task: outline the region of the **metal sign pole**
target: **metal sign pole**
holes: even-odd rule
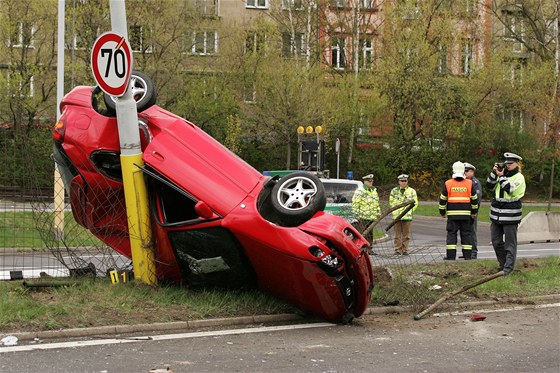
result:
[[[341,139],[337,138],[335,148],[337,156],[337,177],[335,178],[339,179],[340,160],[340,140]]]
[[[138,116],[136,103],[129,86],[123,96],[116,99],[116,107],[118,128],[121,151],[121,163],[130,241],[135,279],[140,280],[147,284],[153,284],[157,281],[148,203],[147,190],[141,168],[144,164],[143,162],[140,138],[138,126]],[[124,36],[128,41],[125,0],[110,0],[111,23],[113,31]]]
[[[61,115],[60,110],[60,106],[64,93],[64,57],[65,34],[65,0],[58,0],[58,25],[57,48],[57,122]],[[64,210],[65,207],[64,202],[65,191],[60,172],[55,161],[54,168],[54,187],[53,191],[54,205],[54,220],[53,224],[54,236],[58,241],[64,240],[64,227],[65,223]]]

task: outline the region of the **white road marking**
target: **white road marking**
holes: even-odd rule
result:
[[[479,310],[461,311],[441,313],[434,313],[433,316],[436,317],[443,317],[456,316],[476,314],[487,313],[493,313],[514,311],[518,310],[535,309],[549,308],[556,307],[560,307],[560,303],[552,303],[554,304],[531,305],[521,306],[517,306],[509,308],[495,309],[487,309]]]
[[[66,342],[26,345],[16,346],[0,347],[0,353],[13,352],[24,352],[36,350],[43,350],[69,348],[114,344],[133,343],[151,341],[156,341],[193,338],[245,334],[280,331],[285,330],[307,329],[312,328],[329,327],[337,325],[330,323],[314,323],[310,324],[303,324],[263,327],[224,330],[201,332],[184,333],[134,337],[118,339],[114,338]]]

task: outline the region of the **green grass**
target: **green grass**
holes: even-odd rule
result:
[[[277,299],[256,290],[239,291],[230,291],[208,290],[197,292],[178,287],[163,286],[159,287],[150,287],[132,282],[114,285],[107,279],[81,279],[65,286],[29,288],[23,286],[21,281],[0,282],[0,332],[46,330],[65,328],[159,322],[184,321],[211,318],[294,312],[294,308]],[[50,280],[56,284],[58,280]]]
[[[53,213],[35,213],[31,211],[4,211],[0,213],[0,247],[41,249],[46,247],[45,241],[52,243],[56,241],[52,228],[54,217]],[[64,230],[65,241],[70,247],[74,241],[80,246],[92,246],[101,245],[101,242],[97,239],[86,229],[76,223],[71,212],[65,212]]]
[[[429,216],[438,217],[440,216],[437,203],[435,204],[427,204],[420,202],[417,208],[414,213],[417,216]],[[478,215],[478,222],[490,222],[489,216],[490,206],[490,202],[484,201],[481,206]],[[523,216],[526,216],[529,212],[538,211],[547,211],[547,206],[523,205]],[[551,206],[550,211],[556,212],[560,212],[560,206]]]
[[[402,265],[397,268],[389,268],[394,274],[392,281],[380,281],[374,289],[372,303],[376,305],[396,304],[409,305],[418,310],[434,302],[448,292],[460,289],[498,271],[497,261],[492,259],[467,262]],[[518,259],[513,273],[508,276],[498,278],[475,287],[453,298],[452,302],[476,300],[509,299],[533,297],[539,295],[560,294],[560,257],[548,257],[544,258]],[[382,270],[374,267],[374,273]],[[434,290],[433,286],[442,287]]]
[[[150,287],[133,282],[113,284],[107,279],[80,279],[70,283],[66,279],[63,286],[26,288],[21,281],[0,281],[0,333],[109,325],[182,321],[212,318],[300,312],[291,306],[271,296],[255,290],[231,291],[208,290],[197,292],[173,286]],[[376,281],[371,306],[391,304],[410,306],[417,311],[434,302],[447,292],[456,290],[496,271],[496,260],[478,260],[469,262],[426,264],[415,264],[391,269],[394,275],[392,280]],[[511,301],[524,297],[530,301],[533,296],[560,293],[560,257],[533,259],[522,259],[517,262],[516,271],[507,277],[501,277],[471,289],[451,299],[450,302],[502,299]],[[440,290],[430,290],[433,285],[441,286]],[[374,268],[375,274],[380,272],[380,268]],[[42,280],[35,280],[40,284]]]

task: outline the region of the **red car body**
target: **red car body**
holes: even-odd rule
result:
[[[263,175],[192,123],[152,104],[138,114],[143,153],[144,169],[149,196],[157,275],[158,280],[187,284],[193,286],[257,287],[314,314],[334,322],[347,322],[363,314],[370,301],[373,277],[371,263],[367,253],[368,243],[355,229],[341,218],[318,211],[298,226],[284,226],[274,221],[274,213],[266,213],[273,187],[278,181]],[[116,251],[130,258],[131,254],[119,159],[120,148],[116,117],[98,110],[93,87],[79,86],[66,95],[61,103],[61,117],[53,135],[55,140],[54,155],[65,182],[75,220]],[[197,206],[203,202],[211,211],[211,215],[199,216]]]

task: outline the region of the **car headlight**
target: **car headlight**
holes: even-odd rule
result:
[[[355,238],[355,236],[353,232],[349,228],[345,228],[344,230],[344,234],[352,240],[356,239]]]
[[[309,253],[315,257],[319,258],[320,257],[324,255],[324,251],[318,247],[316,246],[314,246],[309,248]]]
[[[331,268],[338,268],[341,264],[341,263],[337,257],[331,254],[327,255],[320,260],[323,264]]]

